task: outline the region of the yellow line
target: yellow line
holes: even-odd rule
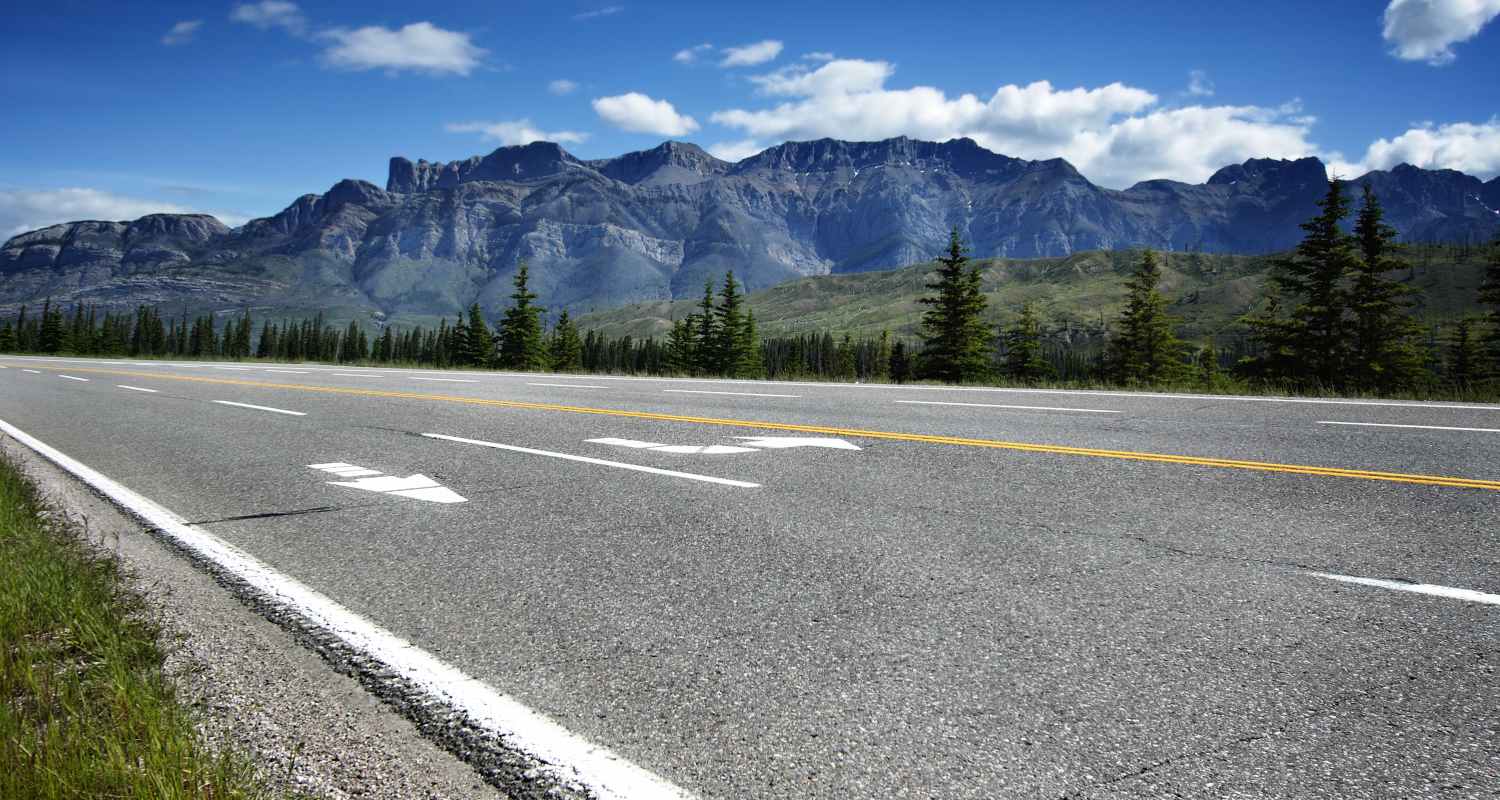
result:
[[[1025,443],[949,436],[917,434],[826,426],[729,419],[520,401],[479,398],[426,393],[280,383],[242,379],[171,375],[124,370],[70,367],[69,372],[84,372],[225,385],[371,397],[433,401],[518,409],[556,411],[698,424],[787,431],[890,440],[1000,449],[1037,453],[1084,456],[1125,460],[1322,476],[1500,491],[1500,481],[1464,478],[1191,456]]]

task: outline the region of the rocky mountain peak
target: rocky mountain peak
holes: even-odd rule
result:
[[[518,182],[548,178],[581,163],[556,143],[539,141],[523,145],[502,147],[485,156],[445,163],[420,160],[414,163],[403,157],[393,157],[390,161],[386,191],[409,194],[454,187],[461,183],[486,180]]]
[[[1214,173],[1206,182],[1210,185],[1234,185],[1244,183],[1251,183],[1257,186],[1278,185],[1288,187],[1307,185],[1324,185],[1328,179],[1326,165],[1315,156],[1296,159],[1281,159],[1261,158],[1249,159],[1241,164],[1227,166]]]
[[[696,183],[713,176],[725,174],[731,165],[711,155],[698,146],[690,143],[668,141],[654,148],[626,154],[616,158],[588,162],[586,163],[608,177],[630,184],[658,185],[672,183]]]

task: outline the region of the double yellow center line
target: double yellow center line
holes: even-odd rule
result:
[[[343,395],[443,402],[492,407],[550,411],[768,430],[777,430],[876,439],[998,449],[1036,453],[1083,456],[1124,460],[1380,481],[1500,491],[1500,481],[1229,459],[1026,443],[974,438],[881,431],[853,428],[706,417],[425,393],[284,383],[226,378],[183,376],[110,369],[68,367],[72,371],[237,386]]]

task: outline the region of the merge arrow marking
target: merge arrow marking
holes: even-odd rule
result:
[[[734,437],[741,440],[748,446],[767,449],[782,449],[804,447],[819,447],[832,449],[853,450],[857,451],[863,449],[858,446],[844,440],[836,438],[808,437]]]

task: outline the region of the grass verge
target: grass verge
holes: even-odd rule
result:
[[[179,702],[164,668],[164,655],[145,600],[127,585],[119,561],[93,548],[79,528],[47,513],[34,488],[12,461],[0,455],[0,658],[0,797],[18,800],[62,798],[216,799],[273,797],[245,758],[210,751],[198,737],[189,710]]]

